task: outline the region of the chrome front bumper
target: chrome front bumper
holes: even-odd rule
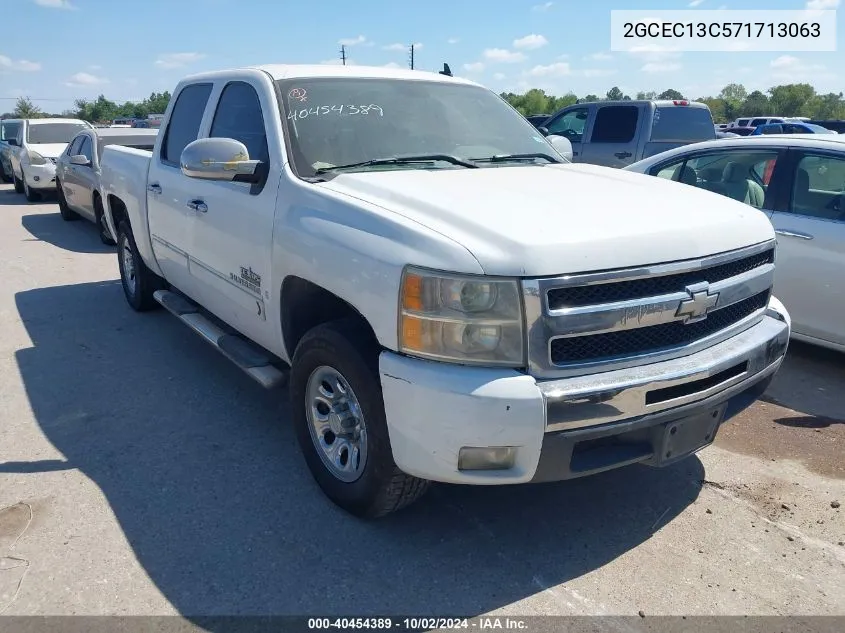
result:
[[[788,314],[776,299],[761,322],[730,339],[712,347],[684,358],[578,378],[537,382],[546,403],[546,432],[533,481],[550,481],[584,476],[638,462],[658,466],[674,462],[712,443],[721,424],[740,412],[762,395],[781,364],[787,350],[791,326]]]
[[[586,376],[538,383],[547,407],[546,432],[576,429],[649,415],[704,399],[717,393],[739,391],[751,381],[761,380],[777,370],[787,349],[790,330],[788,323],[773,316],[766,316],[762,321],[730,339],[697,353],[678,359]]]

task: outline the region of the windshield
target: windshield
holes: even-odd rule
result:
[[[713,139],[715,134],[712,118],[709,109],[701,107],[679,106],[672,106],[656,107],[654,115],[651,136],[651,140],[668,142],[675,141],[697,141]]]
[[[67,143],[79,132],[87,128],[83,123],[40,123],[38,124],[31,124],[27,126],[27,143],[32,144],[40,144]]]
[[[491,91],[477,86],[442,82],[360,78],[306,78],[279,81],[284,107],[283,116],[291,146],[293,161],[300,176],[313,176],[317,170],[398,156],[447,155],[464,161],[502,155],[547,154],[560,163],[565,161],[529,122]],[[358,169],[465,168],[456,163],[435,159],[429,162],[392,163],[387,165],[363,165]],[[535,163],[534,159],[479,164],[484,167]],[[536,164],[548,163],[538,157]]]

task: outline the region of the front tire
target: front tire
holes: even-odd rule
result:
[[[24,185],[23,181],[19,179],[13,173],[14,191],[17,193],[24,193]]]
[[[368,329],[353,319],[316,326],[303,337],[294,354],[290,379],[290,399],[295,432],[309,470],[322,491],[337,505],[355,516],[370,518],[382,516],[411,504],[426,491],[430,482],[403,473],[394,462],[389,439],[378,368],[379,348]]]
[[[56,189],[57,201],[62,219],[66,221],[72,221],[77,220],[79,216],[69,208],[59,179],[56,182]]]
[[[27,201],[32,203],[40,201],[41,197],[40,194],[32,189],[31,188],[26,181],[25,174],[22,173],[23,179],[24,194]]]
[[[99,197],[95,197],[93,204],[95,212],[95,218],[97,226],[99,230],[99,236],[102,243],[111,246],[115,245],[116,243],[112,238],[107,224],[105,220],[105,216],[101,201]]]
[[[127,302],[135,310],[140,312],[147,311],[157,308],[158,304],[153,295],[155,291],[165,287],[164,281],[150,270],[143,261],[139,253],[129,224],[125,221],[120,223],[118,230],[118,261],[122,285]]]
[[[0,160],[0,180],[5,183],[9,183],[12,182],[12,177],[6,172],[5,168]]]

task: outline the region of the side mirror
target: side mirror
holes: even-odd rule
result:
[[[260,181],[260,174],[258,168],[262,162],[258,160],[251,160],[245,145],[239,141],[229,138],[202,138],[189,143],[184,149],[180,158],[180,165],[182,173],[188,177],[206,180],[230,181],[254,183]]]
[[[573,150],[571,142],[565,137],[556,135],[552,135],[545,138],[553,148],[565,158],[569,161],[573,161]]]
[[[70,164],[74,165],[85,166],[90,166],[91,162],[86,156],[82,155],[72,155],[70,158]]]
[[[17,142],[16,138],[10,138],[12,139],[7,139],[7,143],[11,146],[18,146],[18,142]]]
[[[549,132],[548,128],[544,126],[541,126],[537,128],[540,133],[545,137],[549,137]]]

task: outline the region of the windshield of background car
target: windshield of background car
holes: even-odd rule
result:
[[[313,176],[317,169],[397,156],[446,154],[463,159],[484,158],[496,155],[545,153],[564,163],[564,160],[532,125],[494,93],[481,87],[454,83],[376,78],[304,78],[279,81],[284,108],[283,117],[291,147],[293,161],[300,176]],[[409,166],[391,165],[372,169],[401,169]],[[444,161],[436,167],[455,168]]]
[[[40,123],[38,124],[31,124],[27,126],[27,135],[26,142],[30,144],[39,144],[68,143],[79,132],[88,128],[83,123]]]
[[[655,110],[650,141],[699,141],[713,139],[715,134],[712,118],[709,110],[703,107],[673,106],[658,106]]]

